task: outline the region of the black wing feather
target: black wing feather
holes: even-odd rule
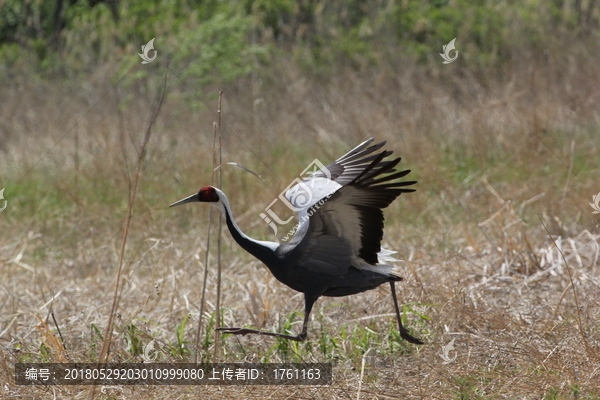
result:
[[[309,213],[311,234],[305,235],[301,241],[306,243],[308,252],[305,256],[316,259],[323,265],[315,266],[334,274],[342,272],[337,268],[348,268],[342,261],[347,260],[342,253],[348,252],[356,254],[366,262],[373,265],[377,264],[383,236],[384,218],[382,209],[387,207],[401,194],[415,191],[416,190],[404,187],[414,185],[417,181],[393,182],[411,173],[410,170],[398,171],[394,169],[402,159],[384,160],[394,152],[386,150],[373,154],[385,145],[385,141],[369,146],[373,139],[371,138],[324,168],[328,171],[321,170],[312,175],[316,177],[328,177],[342,186],[330,197],[326,200],[326,204],[321,208],[313,206]],[[329,231],[326,225],[336,223],[328,216],[338,203],[353,207],[358,215],[360,250],[339,242],[336,246],[332,246],[341,237],[329,238],[335,230]],[[327,254],[327,247],[331,251],[332,247],[339,249],[336,254]]]
[[[375,265],[378,261],[378,254],[381,250],[381,240],[383,239],[384,217],[382,209],[387,207],[402,193],[414,192],[416,189],[405,189],[401,187],[414,185],[417,181],[395,182],[380,184],[401,178],[409,174],[410,170],[397,172],[393,169],[401,162],[401,157],[388,161],[383,160],[391,155],[393,151],[384,151],[378,154],[368,157],[369,164],[365,166],[366,159],[359,159],[355,155],[353,159],[357,164],[363,166],[363,170],[351,181],[347,185],[356,189],[367,192],[357,204],[350,204],[359,212],[361,229],[361,247],[357,255],[370,264]],[[368,149],[374,148],[379,149],[386,143],[382,142]],[[337,191],[343,196],[343,188]],[[336,201],[333,196],[331,200]]]

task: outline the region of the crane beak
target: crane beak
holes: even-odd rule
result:
[[[199,195],[200,194],[196,193],[176,202],[172,203],[169,207],[172,207],[188,203],[195,202],[199,202]]]

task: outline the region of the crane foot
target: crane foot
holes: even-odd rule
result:
[[[253,334],[270,336],[275,337],[302,342],[307,339],[307,333],[303,332],[297,336],[283,334],[258,330],[254,329],[233,327],[220,327],[215,329],[218,331],[221,331],[226,334],[241,335]]]
[[[405,329],[400,331],[400,334],[403,339],[411,343],[421,345],[425,343],[420,339],[415,337],[408,333],[409,332]]]

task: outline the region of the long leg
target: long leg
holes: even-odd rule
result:
[[[411,335],[408,331],[402,324],[396,293],[395,286],[395,281],[390,282],[393,300],[398,321],[399,329],[400,334],[403,339],[411,343],[416,344],[424,344],[424,342],[417,338]]]
[[[307,340],[307,333],[309,317],[311,311],[314,304],[318,297],[319,296],[310,296],[305,294],[305,314],[302,331],[299,335],[296,336],[271,332],[263,331],[252,329],[245,328],[223,327],[216,328],[216,330],[221,331],[228,334],[241,334],[239,335],[254,334],[263,335],[282,338],[301,342]]]

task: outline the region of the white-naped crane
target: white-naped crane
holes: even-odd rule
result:
[[[302,332],[296,336],[245,328],[217,328],[225,333],[234,334],[261,334],[299,341],[306,341],[309,316],[314,303],[321,296],[346,296],[373,289],[389,281],[401,338],[415,344],[424,344],[421,340],[411,335],[402,323],[394,283],[402,280],[394,266],[387,263],[395,260],[390,256],[396,252],[380,248],[380,244],[383,237],[384,217],[382,210],[401,194],[416,191],[405,187],[413,185],[417,181],[395,181],[409,174],[410,170],[397,172],[394,168],[402,159],[383,160],[394,152],[386,150],[373,154],[384,146],[386,141],[371,145],[372,137],[330,164],[309,176],[286,192],[286,196],[298,211],[299,224],[294,236],[287,244],[254,240],[243,233],[234,220],[228,199],[222,191],[212,186],[203,187],[199,192],[174,203],[170,207],[193,202],[205,202],[215,206],[224,214],[228,228],[233,238],[241,247],[264,263],[278,280],[296,291],[304,293],[305,301],[305,312]]]

